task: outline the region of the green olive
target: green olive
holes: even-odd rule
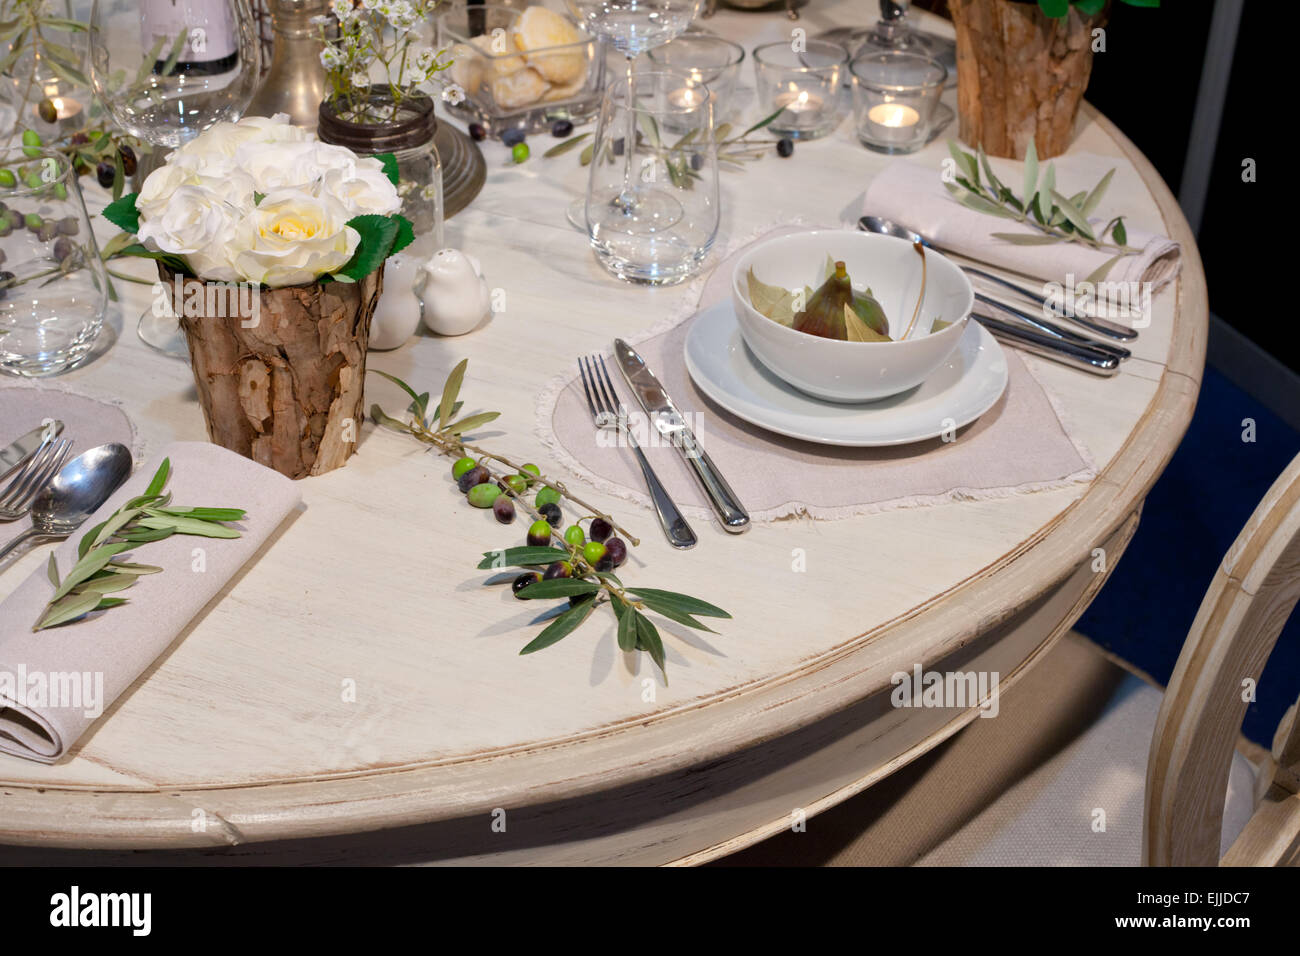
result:
[[[453,478],[457,480],[466,472],[475,467],[477,463],[473,458],[467,457],[462,457],[455,462],[452,467]]]
[[[607,550],[605,544],[593,541],[588,543],[583,547],[582,552],[584,560],[590,565],[594,567],[604,558]]]
[[[535,507],[540,508],[549,503],[559,503],[561,497],[558,491],[553,488],[546,486],[539,490],[535,498]]]
[[[470,489],[467,495],[469,503],[475,507],[484,509],[491,508],[501,492],[496,484],[488,482],[477,485]]]
[[[572,547],[577,548],[581,548],[585,543],[585,533],[581,527],[575,524],[568,527],[565,531],[563,536],[566,543]]]

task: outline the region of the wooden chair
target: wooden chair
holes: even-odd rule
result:
[[[1147,772],[1143,861],[1150,865],[1212,865],[1219,861],[1219,835],[1223,817],[1223,798],[1235,741],[1248,704],[1247,688],[1254,687],[1284,625],[1300,598],[1300,456],[1296,457],[1268,491],[1221,564],[1200,607],[1165,693],[1152,743]],[[1284,865],[1300,863],[1300,724],[1293,704],[1277,728],[1270,757],[1257,775],[1255,812],[1221,861],[1224,865]]]

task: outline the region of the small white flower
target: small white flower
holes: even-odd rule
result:
[[[353,17],[355,13],[350,0],[331,0],[330,7],[331,11],[339,21],[345,21]]]
[[[367,89],[370,85],[370,79],[366,74],[358,72],[353,74],[350,78],[351,85],[355,88],[360,89]]]
[[[317,15],[310,18],[309,23],[314,26],[325,27],[333,22],[330,16],[322,15]]]
[[[409,30],[416,21],[416,14],[414,9],[407,0],[396,0],[396,2],[380,4],[377,9],[384,18],[388,20],[395,30],[402,31]]]
[[[344,63],[344,59],[343,54],[334,47],[327,46],[320,52],[320,61],[323,67],[328,71],[333,71],[341,68]]]
[[[441,96],[444,102],[454,106],[462,103],[465,99],[465,91],[458,83],[451,83],[442,91]]]
[[[417,70],[427,73],[431,71],[436,63],[436,54],[431,48],[425,48],[420,50],[416,57],[415,63]]]

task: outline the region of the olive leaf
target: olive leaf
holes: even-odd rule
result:
[[[241,532],[220,522],[244,519],[244,509],[170,506],[171,495],[162,493],[171,474],[171,461],[165,458],[143,494],[133,498],[83,535],[78,544],[78,560],[64,577],[60,578],[57,562],[53,554],[47,565],[47,576],[54,590],[33,627],[34,631],[70,623],[96,610],[106,610],[126,603],[124,598],[108,598],[105,594],[124,591],[134,586],[142,576],[160,572],[162,568],[118,560],[118,556],[137,547],[178,533],[217,538],[238,538]]]
[[[1095,249],[1126,255],[1138,251],[1128,247],[1121,217],[1117,217],[1098,233],[1088,218],[1099,206],[1113,177],[1114,168],[1108,170],[1091,190],[1082,190],[1067,197],[1056,190],[1054,163],[1041,170],[1034,141],[1030,140],[1026,147],[1023,196],[1018,198],[997,177],[981,146],[975,154],[965,152],[953,141],[948,141],[949,150],[960,173],[953,182],[945,181],[944,186],[957,202],[980,213],[1017,220],[1038,233],[990,233],[993,238],[1020,246],[1048,245],[1058,242],[1077,242]],[[987,183],[986,187],[979,182],[981,170]]]

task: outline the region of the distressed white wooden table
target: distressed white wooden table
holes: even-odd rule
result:
[[[481,585],[476,556],[513,535],[462,503],[449,484],[447,463],[409,440],[364,426],[359,452],[345,469],[303,483],[305,507],[74,750],[55,767],[0,757],[0,840],[2,861],[60,859],[44,849],[192,848],[177,858],[529,862],[699,862],[744,846],[853,794],[957,731],[975,711],[891,708],[889,675],[913,668],[999,671],[1004,691],[1085,608],[1106,575],[1094,571],[1094,548],[1105,548],[1108,572],[1124,549],[1144,497],[1173,452],[1191,416],[1203,366],[1207,307],[1204,279],[1192,236],[1169,191],[1143,157],[1103,118],[1085,108],[1074,148],[1115,156],[1123,171],[1106,200],[1136,225],[1183,242],[1183,277],[1155,302],[1154,318],[1119,376],[1105,381],[1027,357],[1038,377],[1060,398],[1101,470],[1093,484],[1011,498],[904,510],[836,522],[786,521],[734,538],[701,521],[694,551],[672,552],[647,512],[595,496],[643,536],[630,577],[701,595],[735,613],[715,637],[665,627],[670,687],[649,664],[619,653],[612,626],[590,625],[547,651],[520,658],[536,610]],[[481,256],[490,284],[506,290],[506,312],[465,338],[422,337],[396,352],[373,354],[372,366],[435,389],[460,358],[471,359],[465,391],[470,406],[502,410],[500,446],[524,460],[546,460],[533,431],[535,395],[576,356],[648,327],[677,305],[684,290],[631,288],[607,277],[563,214],[585,179],[573,155],[543,161],[544,135],[527,164],[513,167],[500,144],[488,144],[489,183],[475,204],[448,223],[448,242]],[[781,220],[847,221],[869,179],[889,161],[858,146],[847,120],[832,137],[723,176],[721,247]],[[150,352],[133,334],[148,289],[134,285],[116,313],[112,346],[57,384],[123,402],[148,445],[206,437],[188,366]],[[722,10],[707,26],[749,47],[789,34],[784,16]],[[818,1],[797,24],[811,33],[864,15],[862,3]],[[46,559],[41,547],[0,576],[0,599]],[[366,398],[394,409],[403,404],[396,389],[372,375]],[[805,550],[807,572],[791,571],[794,548]]]

